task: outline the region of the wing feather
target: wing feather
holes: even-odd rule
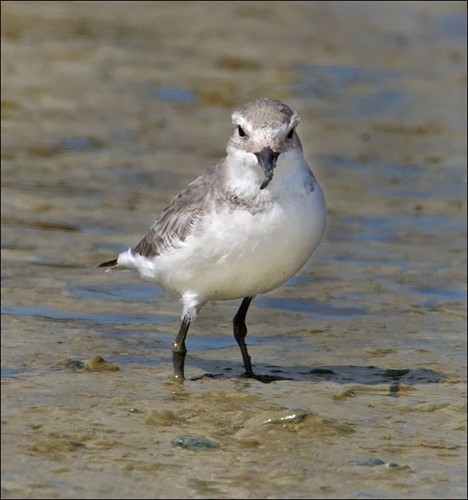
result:
[[[196,179],[177,195],[153,224],[141,241],[132,249],[132,254],[139,254],[148,258],[156,256],[169,247],[185,239],[195,227],[209,207],[210,201],[216,189],[215,184],[222,180],[222,176],[217,175],[222,167],[222,161],[215,166],[209,169],[202,175]]]

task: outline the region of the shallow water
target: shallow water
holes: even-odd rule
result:
[[[369,3],[363,2],[223,2],[92,3],[2,2],[2,498],[466,498],[466,4],[459,2]],[[157,214],[179,190],[223,155],[233,108],[257,96],[273,96],[288,102],[301,115],[300,134],[306,154],[327,196],[329,219],[325,240],[304,269],[285,286],[254,301],[248,316],[248,345],[256,372],[269,376],[270,383],[245,380],[230,324],[238,303],[207,304],[189,332],[185,385],[171,383],[171,345],[179,324],[180,306],[158,288],[129,273],[104,273],[94,266],[137,242]],[[219,447],[202,449],[208,441]],[[173,444],[190,443],[190,450]]]

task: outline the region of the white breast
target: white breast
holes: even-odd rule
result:
[[[319,243],[324,230],[326,218],[325,200],[320,185],[313,178],[301,154],[290,153],[280,156],[273,180],[263,195],[268,202],[266,210],[252,213],[246,209],[213,211],[205,216],[197,232],[187,237],[180,247],[156,258],[153,263],[154,276],[167,290],[182,297],[190,297],[199,304],[212,300],[230,300],[264,293],[278,287],[297,273],[304,265]]]

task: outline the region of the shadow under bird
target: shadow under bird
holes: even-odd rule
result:
[[[119,254],[117,258],[103,263],[98,267],[135,269],[143,279],[155,282],[180,299],[183,308],[181,325],[172,348],[174,379],[184,380],[185,340],[190,324],[197,316],[202,306],[209,301],[243,299],[233,321],[234,336],[240,348],[247,378],[261,378],[254,374],[245,341],[247,330],[245,320],[250,303],[255,296],[274,290],[295,275],[304,265],[320,243],[326,224],[326,206],[322,190],[304,157],[301,142],[296,131],[300,117],[283,103],[275,99],[261,98],[249,102],[232,114],[234,130],[228,142],[225,157],[182,190],[162,212],[139,243],[133,248]]]

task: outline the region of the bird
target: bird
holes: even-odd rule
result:
[[[297,129],[300,119],[298,114],[280,100],[269,98],[257,98],[236,109],[231,116],[234,128],[226,146],[226,156],[179,192],[157,218],[137,245],[98,266],[110,269],[123,268],[137,271],[142,278],[155,283],[180,300],[182,307],[181,324],[172,347],[173,378],[182,382],[185,378],[186,337],[190,325],[197,317],[203,305],[211,301],[242,300],[233,320],[233,334],[241,352],[245,372],[242,376],[260,380],[260,375],[254,373],[245,340],[247,334],[246,317],[250,304],[255,297],[278,288],[301,270],[320,243],[325,230],[327,215],[325,197],[320,184],[306,161]]]

